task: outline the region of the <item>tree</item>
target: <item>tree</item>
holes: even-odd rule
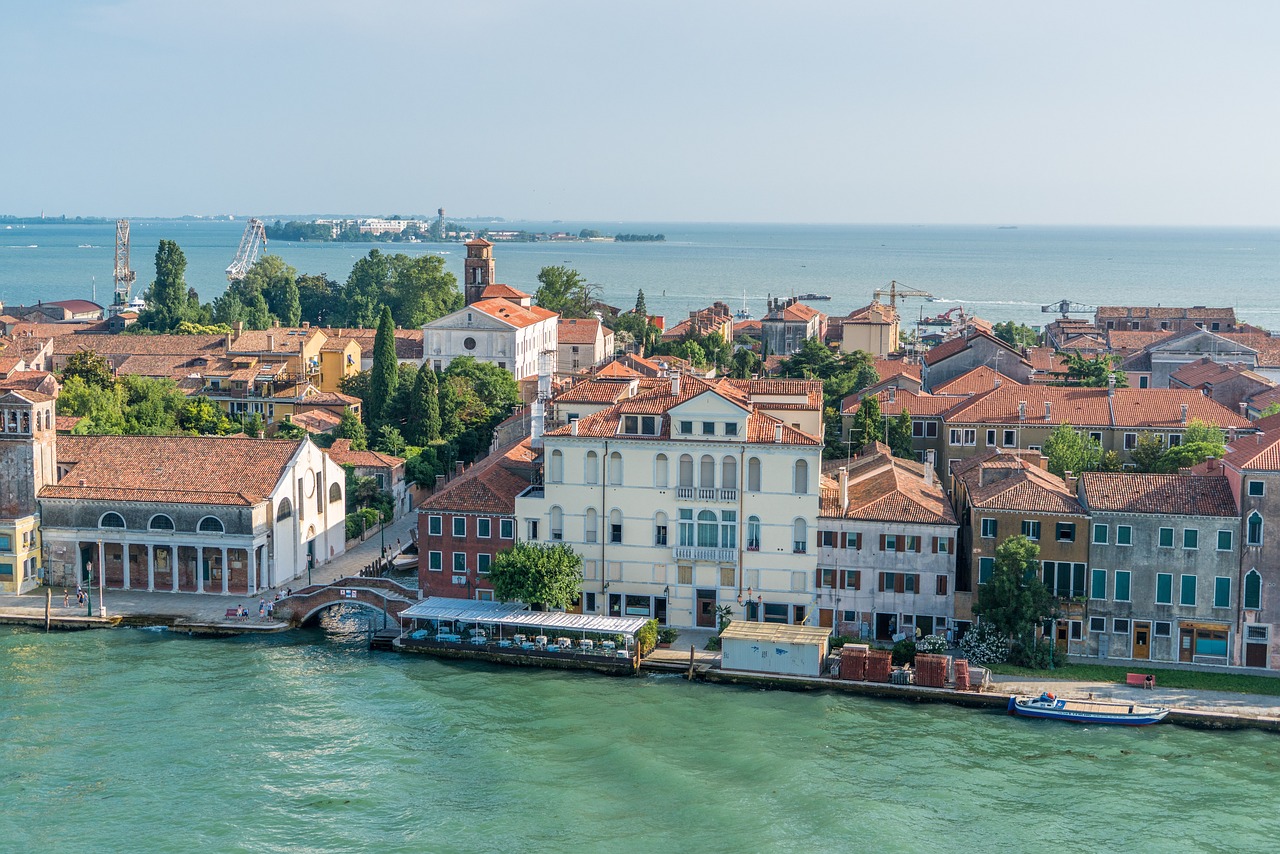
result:
[[[1269,404],[1260,414],[1260,418],[1266,418],[1280,413],[1280,401]]]
[[[592,316],[599,288],[586,282],[577,271],[565,266],[548,266],[542,268],[537,277],[540,285],[535,294],[535,300],[540,307],[558,313],[565,318],[584,318]]]
[[[505,602],[518,601],[528,603],[536,609],[565,609],[580,597],[583,578],[581,557],[567,544],[519,542],[508,550],[496,555],[490,567],[489,578],[496,599]]]
[[[367,435],[364,425],[349,406],[344,410],[339,423],[333,432],[333,437],[350,439],[352,450],[367,450]]]
[[[849,449],[854,452],[861,450],[866,444],[879,440],[883,434],[883,423],[878,398],[874,395],[869,395],[861,401],[851,421],[848,435]]]
[[[110,365],[106,359],[91,350],[81,350],[70,355],[67,360],[62,373],[63,381],[73,377],[78,377],[88,385],[102,389],[108,389],[113,387],[115,383],[115,377]]]
[[[417,328],[463,306],[463,296],[457,286],[456,276],[446,270],[444,259],[437,255],[424,255],[413,257],[398,253],[389,259],[390,275],[387,298],[395,323],[402,328]]]
[[[888,441],[893,456],[905,459],[916,459],[915,453],[912,442],[912,430],[913,424],[910,412],[904,407],[896,418],[889,422]]]
[[[735,352],[731,361],[729,376],[738,379],[751,379],[761,370],[762,364],[760,358],[750,349],[743,348]]]
[[[398,429],[390,425],[383,425],[379,430],[374,443],[374,449],[382,453],[397,457],[403,457],[406,449],[406,442]]]
[[[1048,461],[1049,471],[1061,477],[1068,471],[1077,474],[1098,469],[1102,461],[1102,449],[1099,443],[1082,432],[1075,430],[1069,423],[1061,423],[1043,443],[1043,452]]]
[[[79,435],[123,435],[125,426],[122,395],[114,383],[109,387],[88,384],[81,376],[71,376],[63,382],[56,404],[56,414],[82,418],[73,431]]]
[[[843,399],[879,381],[871,355],[863,351],[845,354],[835,352],[816,339],[807,339],[798,351],[781,364],[781,376],[793,378],[810,378],[822,380],[827,405],[837,407]]]
[[[307,431],[299,425],[291,421],[289,422],[276,422],[275,426],[275,430],[273,438],[285,440],[291,440],[295,441],[303,438],[307,435]]]
[[[395,328],[390,308],[384,306],[375,337],[373,357],[370,379],[370,410],[364,414],[371,427],[381,424],[384,411],[396,390],[398,375],[395,345]]]
[[[648,318],[647,305],[643,289],[639,289],[637,295],[634,309],[634,313],[642,317]]]
[[[1164,452],[1164,445],[1154,434],[1142,433],[1138,437],[1135,447],[1129,450],[1130,461],[1135,465],[1137,472],[1153,472],[1157,471]]]
[[[285,326],[297,326],[301,318],[300,293],[297,283],[298,271],[285,263],[278,255],[264,255],[253,264],[239,284],[244,293],[260,294],[269,314]]]
[[[188,287],[184,279],[187,262],[184,254],[176,242],[168,240],[161,240],[155,256],[156,277],[145,294],[147,306],[140,314],[138,326],[160,332],[166,332],[175,328],[184,320],[191,320]]]
[[[1166,449],[1158,462],[1155,470],[1164,473],[1177,473],[1181,468],[1194,466],[1211,457],[1221,457],[1225,455],[1225,434],[1221,429],[1201,420],[1193,420],[1183,435],[1180,444]]]
[[[235,429],[235,425],[228,419],[224,411],[217,405],[201,394],[189,400],[177,417],[178,425],[185,431],[202,435],[214,435],[228,433]]]
[[[1012,320],[994,324],[993,329],[994,336],[1016,348],[1024,346],[1036,346],[1038,342],[1038,334],[1026,324],[1015,324]]]
[[[973,609],[985,623],[989,623],[1009,641],[1018,641],[1028,647],[1033,646],[1035,628],[1055,614],[1052,598],[1039,577],[1039,546],[1023,535],[1010,536],[997,547],[992,575],[979,589],[977,601]]]
[[[1128,386],[1126,374],[1116,369],[1116,365],[1112,356],[1104,354],[1088,357],[1076,352],[1067,353],[1064,362],[1066,370],[1062,385],[1084,387],[1108,387],[1110,376],[1114,374],[1116,381],[1116,387],[1123,388]]]
[[[440,439],[441,422],[439,406],[439,395],[437,377],[429,362],[424,362],[418,369],[412,385],[406,426],[409,440],[418,446]]]
[[[342,290],[340,303],[342,310],[338,319],[343,325],[361,328],[372,328],[379,322],[380,311],[385,301],[391,279],[391,268],[388,258],[377,249],[372,249],[367,256],[356,261]]]
[[[341,287],[338,283],[329,279],[324,274],[299,276],[296,283],[299,292],[300,320],[309,322],[314,326],[331,326],[335,318],[341,319],[340,299],[339,295]]]

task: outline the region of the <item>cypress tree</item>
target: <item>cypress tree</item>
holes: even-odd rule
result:
[[[418,370],[414,379],[408,410],[409,438],[414,444],[423,445],[439,439],[441,423],[439,406],[438,387],[435,373],[428,363],[424,363]]]
[[[643,317],[647,317],[647,306],[643,289],[639,289],[638,292],[634,312]]]
[[[168,240],[160,240],[155,259],[156,277],[146,295],[147,309],[140,321],[157,331],[166,332],[176,328],[186,317],[188,302],[188,289],[184,278],[187,262],[184,254],[176,242]]]
[[[395,346],[395,329],[390,308],[384,306],[375,337],[370,383],[370,406],[372,411],[366,414],[366,419],[370,426],[380,426],[388,403],[395,394],[398,376]]]

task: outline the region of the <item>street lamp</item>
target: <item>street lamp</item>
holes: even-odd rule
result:
[[[753,603],[753,589],[749,586],[746,591],[745,599],[741,592],[737,598],[739,605],[755,605],[757,608],[757,614],[756,621],[762,622],[762,614],[763,596],[758,594],[754,597],[755,601]]]
[[[87,578],[85,586],[87,597],[87,612],[86,616],[92,617],[92,611],[93,607],[92,596],[93,562],[90,561],[86,563]]]

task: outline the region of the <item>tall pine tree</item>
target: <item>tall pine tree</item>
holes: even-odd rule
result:
[[[635,313],[643,317],[647,317],[647,306],[643,289],[639,289],[638,292],[635,305]]]
[[[375,337],[373,357],[370,380],[370,397],[371,411],[366,416],[367,423],[374,428],[381,426],[383,417],[388,403],[395,393],[398,376],[395,343],[395,329],[390,308],[384,306]]]
[[[438,440],[440,436],[441,421],[439,405],[439,395],[437,378],[429,363],[424,363],[418,370],[414,380],[408,414],[409,424],[408,438],[415,444],[422,445]]]
[[[155,258],[156,277],[146,294],[147,308],[139,319],[140,324],[155,331],[166,332],[173,330],[184,320],[188,319],[188,289],[185,281],[186,257],[176,242],[168,240],[161,240]]]

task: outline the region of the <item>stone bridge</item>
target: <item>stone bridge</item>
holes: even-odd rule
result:
[[[294,625],[301,625],[326,608],[343,604],[357,604],[387,615],[389,620],[399,624],[399,614],[418,600],[418,591],[385,578],[357,577],[343,577],[327,585],[311,585],[283,598],[276,606],[277,617]]]

